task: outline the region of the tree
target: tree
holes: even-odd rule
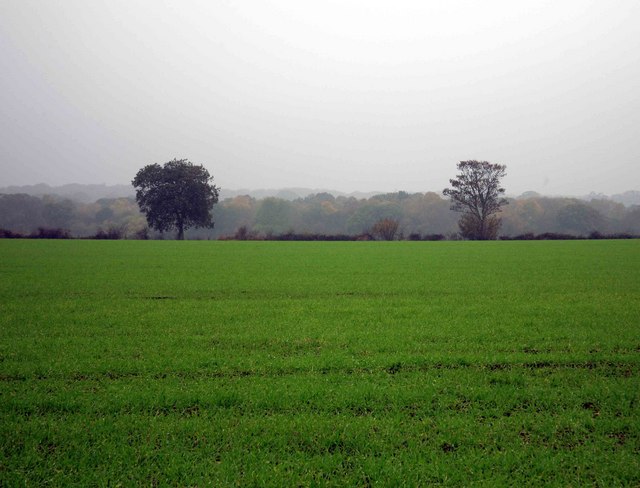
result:
[[[605,219],[599,211],[582,202],[574,201],[559,210],[557,218],[559,223],[564,231],[578,235],[587,235],[592,232],[599,231],[605,232]]]
[[[444,189],[443,194],[450,197],[452,210],[463,214],[458,222],[463,237],[476,240],[495,239],[502,221],[495,214],[501,211],[501,207],[508,203],[507,199],[499,197],[506,191],[500,185],[500,179],[506,175],[506,166],[482,161],[469,160],[458,163],[457,167],[460,172],[455,179],[450,180],[451,188]]]
[[[291,221],[293,214],[293,206],[289,201],[276,197],[268,197],[263,200],[256,213],[255,220],[255,230],[269,234],[280,234],[288,231],[292,229]]]
[[[61,228],[67,228],[69,227],[74,216],[75,205],[69,198],[62,199],[52,196],[44,196],[43,199],[44,206],[43,211],[43,217],[47,223],[47,226]]]
[[[139,170],[132,183],[136,191],[136,199],[141,210],[146,216],[147,221],[150,227],[162,232],[173,229],[177,229],[177,239],[184,240],[184,231],[192,227],[201,227],[210,228],[214,225],[211,212],[213,205],[218,202],[219,188],[212,184],[213,179],[205,168],[201,165],[195,165],[185,159],[179,160],[175,159],[162,165],[154,164],[148,165]]]
[[[389,218],[385,218],[380,220],[373,225],[371,232],[374,236],[378,236],[381,240],[391,241],[393,240],[397,232],[399,225],[399,221],[394,219]]]
[[[45,227],[47,223],[43,216],[44,212],[44,204],[41,198],[24,194],[2,194],[0,197],[0,228],[11,230],[15,232],[26,233],[36,230],[39,227]]]
[[[351,233],[355,233],[368,232],[379,220],[387,219],[400,220],[402,216],[402,208],[398,203],[386,201],[372,198],[361,202],[355,211],[350,212],[347,223],[347,231]]]

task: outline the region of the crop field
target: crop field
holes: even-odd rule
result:
[[[231,486],[278,486],[559,485],[640,486],[640,241],[468,242],[275,242],[75,241],[1,240],[0,245],[0,486]]]

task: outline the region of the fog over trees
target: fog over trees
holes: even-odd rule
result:
[[[395,239],[413,239],[460,238],[458,224],[459,214],[451,210],[449,200],[434,192],[418,193],[396,192],[363,197],[317,192],[304,195],[304,189],[257,193],[281,196],[254,196],[221,191],[219,203],[213,209],[214,229],[191,229],[185,232],[185,239],[216,239],[225,237],[256,238],[274,236],[285,233],[353,236],[370,234],[373,238],[384,239],[380,222],[397,222],[398,228],[393,234]],[[0,229],[27,235],[41,228],[63,228],[75,237],[97,237],[156,238],[161,234],[149,231],[144,215],[140,212],[130,187],[119,187],[127,195],[87,200],[88,190],[79,185],[75,190],[85,196],[81,199],[57,195],[53,187],[48,195],[30,195],[22,188],[0,189]],[[607,234],[624,233],[640,235],[640,204],[638,192],[629,192],[614,198],[630,202],[626,205],[603,195],[593,195],[585,199],[562,197],[549,197],[530,192],[517,197],[511,197],[501,213],[502,223],[499,235],[514,237],[529,234],[554,233],[587,236],[593,233]],[[166,234],[165,238],[174,238],[173,234]],[[103,192],[113,187],[102,187]]]

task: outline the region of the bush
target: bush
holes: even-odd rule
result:
[[[142,240],[147,240],[150,238],[149,231],[149,227],[145,226],[134,233],[134,235],[135,239]]]
[[[516,240],[531,240],[535,239],[535,235],[532,233],[526,233],[524,234],[519,235],[513,238]]]
[[[429,241],[441,241],[446,239],[446,237],[442,234],[430,234],[423,236],[422,240]]]
[[[69,231],[65,229],[59,228],[49,228],[39,227],[37,232],[30,234],[29,238],[44,239],[68,239],[71,237]]]
[[[113,225],[108,227],[106,231],[102,229],[97,230],[99,231],[91,238],[102,240],[115,240],[124,239],[126,234],[126,230],[125,226],[117,226]],[[148,231],[147,233],[147,239],[148,237]]]
[[[627,233],[614,233],[616,234],[611,234],[605,237],[608,239],[633,239],[640,238],[640,236],[634,235]]]
[[[0,238],[24,238],[25,236],[19,233],[17,233],[7,229],[0,229]]]
[[[394,219],[388,218],[384,218],[375,223],[370,233],[383,240],[389,241],[394,240],[396,234],[398,230],[399,225],[399,221]]]
[[[291,241],[348,241],[355,240],[353,236],[339,234],[335,235],[318,234],[308,233],[298,234],[291,232],[283,234],[267,236],[266,240]]]
[[[538,240],[569,240],[584,239],[584,236],[578,236],[571,234],[554,233],[548,232],[550,233],[545,233],[537,235],[536,238]]]
[[[245,224],[237,229],[233,237],[229,237],[230,239],[241,240],[261,240],[257,232],[250,230]]]

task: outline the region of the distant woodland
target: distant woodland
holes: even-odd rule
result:
[[[376,237],[374,230],[380,221],[398,222],[393,239],[459,239],[458,214],[450,210],[450,202],[438,194],[396,192],[360,198],[322,192],[299,197],[287,193],[288,199],[275,196],[257,198],[247,195],[223,196],[213,211],[215,225],[214,229],[191,229],[186,232],[186,239],[217,239],[224,238],[255,239],[310,236],[318,238],[355,236]],[[45,237],[51,229],[63,230],[68,237],[144,239],[173,238],[173,233],[160,234],[149,230],[133,196],[105,197],[92,201],[84,194],[80,197],[48,194],[0,193],[0,226],[4,237],[38,235]],[[571,198],[547,197],[531,192],[509,200],[501,214],[502,222],[500,236],[514,238],[529,238],[533,235],[556,234],[571,236],[640,235],[640,204],[627,205],[599,196],[586,200]],[[630,198],[638,192],[629,192]]]

